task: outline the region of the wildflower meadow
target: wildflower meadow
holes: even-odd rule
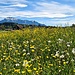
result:
[[[75,75],[75,29],[73,28],[47,28],[41,27],[43,28],[37,27],[35,28],[25,28],[21,30],[7,31],[0,31],[0,75]]]

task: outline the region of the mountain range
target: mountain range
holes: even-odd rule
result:
[[[33,25],[40,26],[38,25],[42,26],[45,26],[45,24],[42,24],[35,21],[24,20],[13,18],[15,17],[6,17],[8,18],[4,18],[4,19],[0,21],[0,23],[11,22],[20,24]]]

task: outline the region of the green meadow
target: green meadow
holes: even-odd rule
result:
[[[0,75],[75,75],[75,29],[73,28],[46,28],[42,27],[44,28],[27,28],[20,30],[8,31],[2,32],[1,30],[0,35]]]

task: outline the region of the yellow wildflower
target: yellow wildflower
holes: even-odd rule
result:
[[[24,60],[23,65],[24,66],[26,67],[30,65],[27,63],[30,63],[26,60]]]
[[[18,50],[15,50],[16,53],[18,53]]]
[[[13,48],[9,48],[10,52],[12,49]]]
[[[2,72],[0,72],[0,75],[2,75]]]
[[[8,60],[9,58],[8,57],[4,60]]]
[[[50,51],[50,49],[47,50]]]
[[[53,58],[56,58],[56,56],[53,56]]]
[[[46,58],[49,58],[49,56],[46,56]]]
[[[64,65],[66,65],[66,62],[63,62]]]
[[[34,49],[31,50],[34,54],[35,50]]]
[[[23,56],[27,54],[25,53],[24,53]]]
[[[29,69],[27,71],[30,73],[33,71]]]
[[[36,71],[37,69],[38,68],[34,68],[32,69]]]
[[[53,66],[53,64],[49,64],[49,66]]]
[[[22,71],[22,74],[26,73],[24,72],[26,71]]]
[[[75,72],[75,70],[72,71]]]
[[[14,69],[14,72],[20,73],[20,69]]]
[[[5,70],[6,70],[6,68],[2,68]]]
[[[34,48],[34,45],[30,47],[30,48]]]
[[[38,71],[35,72],[38,74]]]

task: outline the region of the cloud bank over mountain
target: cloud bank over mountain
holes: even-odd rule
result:
[[[62,1],[57,0],[53,1],[55,0],[39,0],[41,1],[36,0],[32,1],[34,0],[0,0],[0,19],[6,17],[15,17],[24,18],[32,20],[34,20],[38,21],[42,23],[49,24],[47,25],[52,24],[52,25],[55,24],[60,24],[60,23],[64,24],[68,22],[70,23],[70,24],[75,22],[74,18],[75,16],[75,7],[74,9],[75,4],[74,6],[75,1],[73,0],[69,1],[71,0],[60,0]],[[58,19],[57,21],[55,20]]]

